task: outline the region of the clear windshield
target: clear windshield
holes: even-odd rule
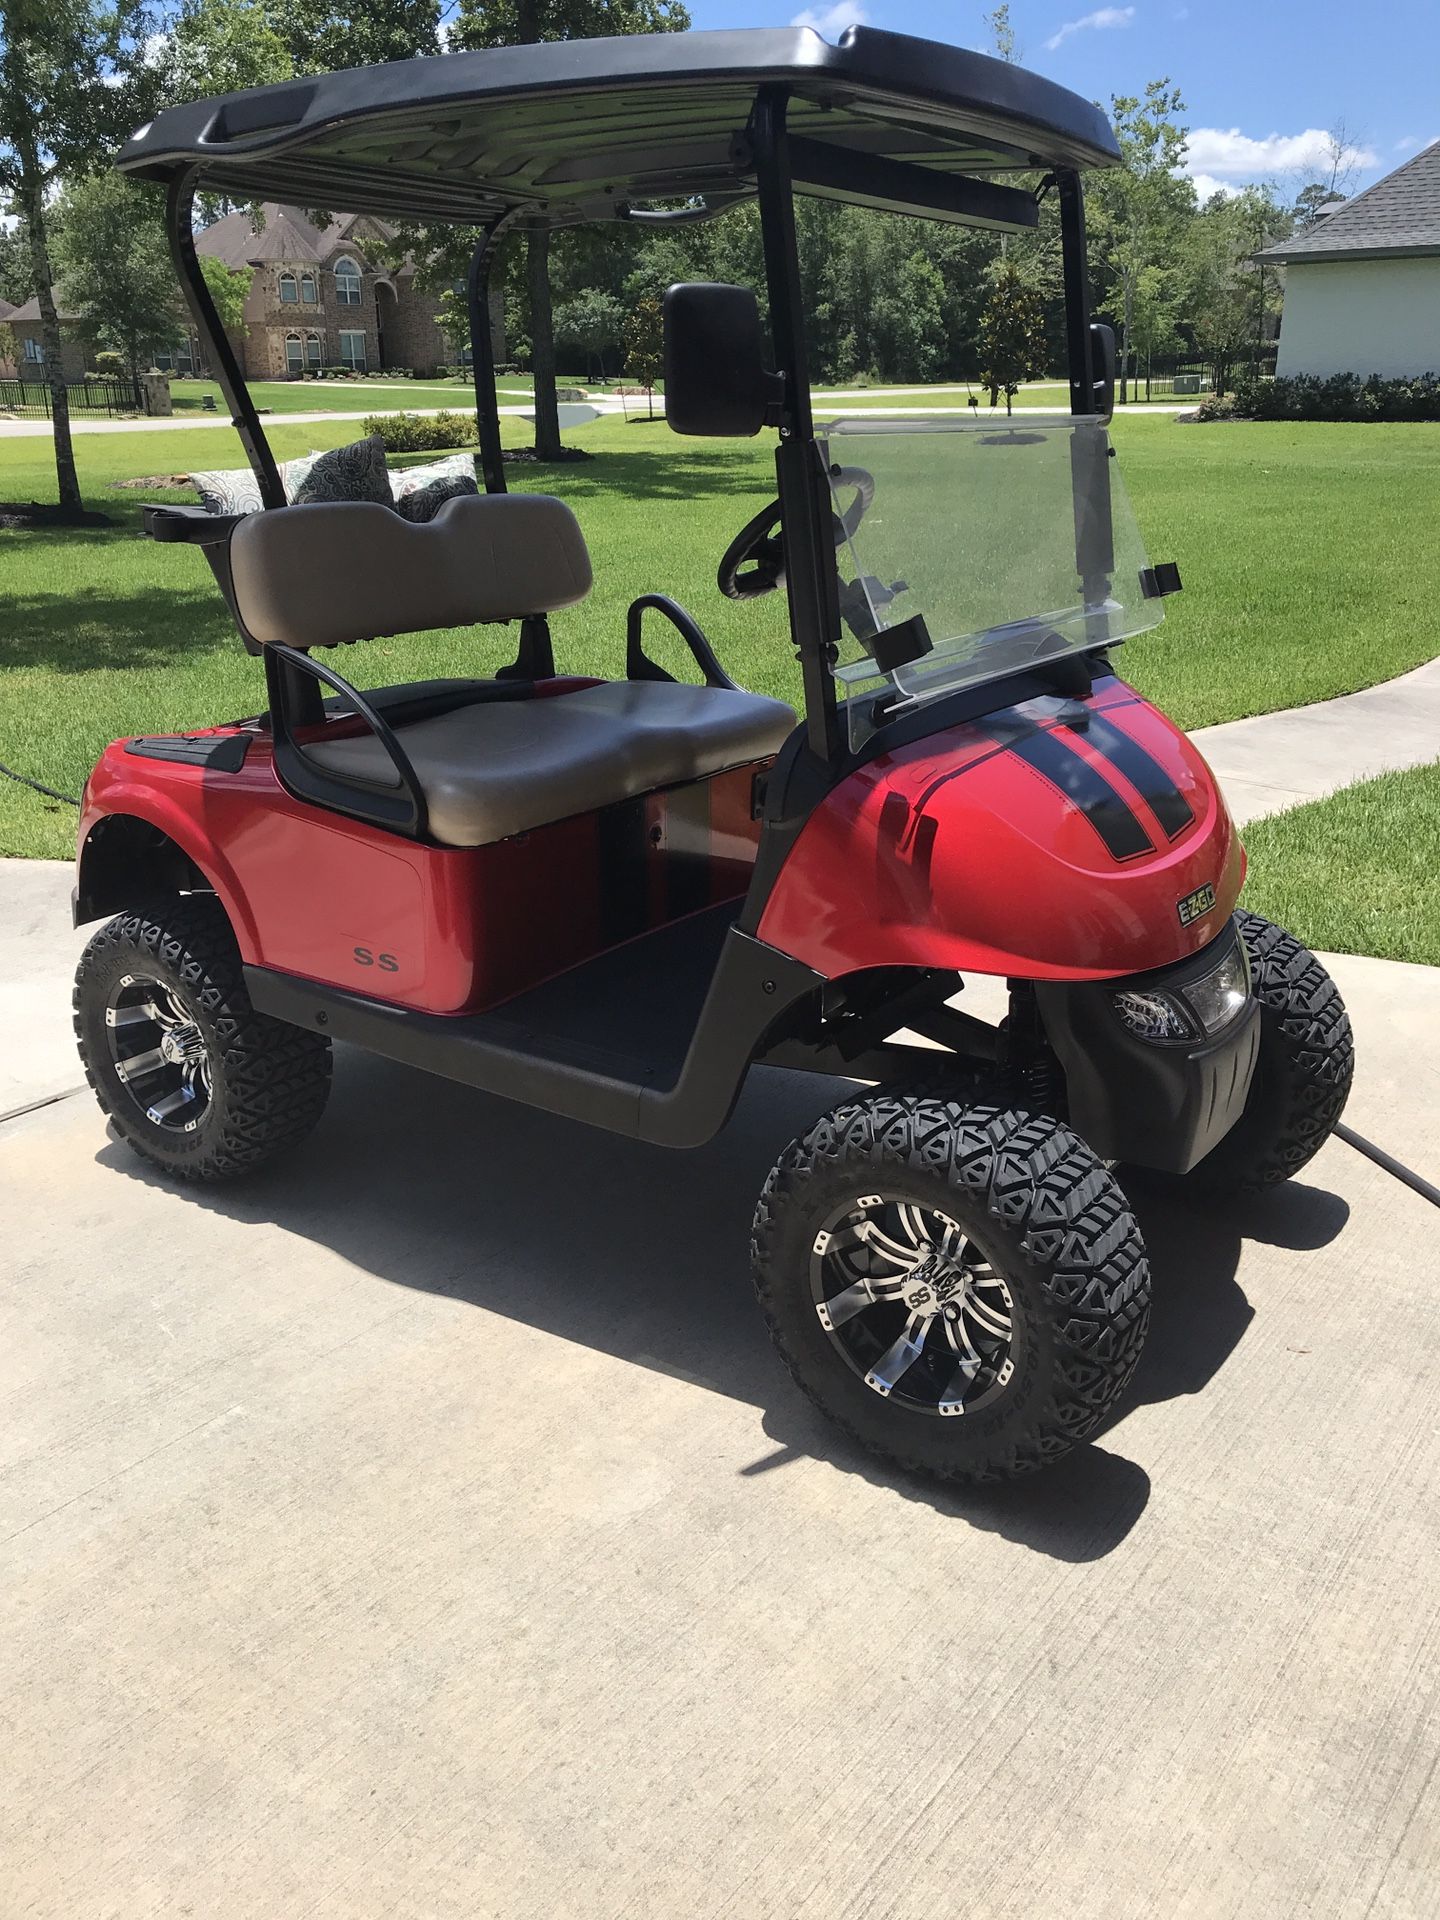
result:
[[[1102,422],[1096,419],[1016,416],[943,421],[847,420],[824,429],[835,510],[846,530],[836,556],[841,578],[842,646],[835,676],[856,744],[877,724],[876,695],[888,715],[913,702],[997,678],[1069,653],[1118,641],[1159,624],[1163,602],[1142,592],[1146,555]]]

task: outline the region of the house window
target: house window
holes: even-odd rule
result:
[[[359,267],[352,259],[345,257],[338,261],[334,268],[337,300],[340,305],[357,306],[361,304],[361,275]]]
[[[43,344],[40,339],[33,337],[25,337],[23,344],[24,359],[28,362],[42,365],[45,357]]]
[[[288,334],[285,341],[286,371],[293,374],[302,372],[304,364],[304,349],[301,337],[297,334]]]
[[[279,299],[282,304],[297,304],[298,296],[296,279],[293,273],[286,271],[279,276],[278,285]]]
[[[300,299],[303,304],[312,305],[317,304],[318,295],[317,290],[317,283],[314,275],[308,272],[301,275],[300,280]]]
[[[367,365],[366,337],[363,331],[341,331],[339,335],[340,355],[342,363],[353,370],[364,371]]]
[[[311,367],[318,367],[322,365],[322,340],[318,334],[312,333],[306,336],[305,344],[307,365]]]

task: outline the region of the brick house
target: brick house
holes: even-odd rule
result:
[[[45,360],[38,298],[33,296],[17,307],[0,300],[0,373],[0,377],[39,381],[45,378]],[[84,321],[64,311],[58,313],[62,339],[62,364],[66,381],[74,384],[82,380],[93,358],[95,345],[92,328]]]
[[[232,339],[247,379],[282,378],[320,367],[348,366],[362,372],[404,367],[425,373],[457,359],[456,350],[437,325],[437,299],[417,289],[412,261],[393,271],[378,263],[369,248],[394,240],[395,229],[371,215],[343,215],[317,226],[299,209],[266,203],[258,231],[248,210],[230,212],[196,237],[197,251],[234,268],[254,268],[242,329]],[[503,357],[503,305],[492,302],[492,338],[497,358]]]

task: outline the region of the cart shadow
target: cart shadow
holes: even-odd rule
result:
[[[978,1494],[891,1471],[835,1429],[793,1386],[769,1344],[748,1280],[747,1239],[755,1198],[782,1145],[837,1100],[844,1082],[757,1070],[725,1132],[702,1152],[675,1154],[586,1128],[343,1049],[337,1052],[335,1094],[318,1135],[295,1159],[235,1188],[186,1189],[186,1200],[247,1223],[275,1222],[386,1281],[450,1297],[757,1407],[769,1446],[741,1474],[749,1479],[808,1455],[1052,1558],[1077,1563],[1105,1556],[1123,1541],[1148,1503],[1150,1482],[1142,1467],[1112,1449],[1112,1436],[1134,1407],[1200,1390],[1236,1348],[1253,1314],[1235,1278],[1243,1235],[1295,1247],[1325,1244],[1344,1225],[1345,1204],[1318,1190],[1294,1187],[1242,1217],[1194,1210],[1159,1190],[1136,1202],[1157,1274],[1151,1336],[1131,1394],[1106,1430],[1106,1445],[1087,1444],[1042,1477]],[[113,1138],[100,1157],[133,1178],[155,1179]]]

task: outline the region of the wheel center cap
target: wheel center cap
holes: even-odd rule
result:
[[[965,1271],[945,1262],[937,1255],[933,1254],[926,1257],[907,1275],[901,1297],[908,1312],[934,1315],[965,1283]]]
[[[173,1065],[183,1065],[204,1055],[204,1043],[198,1027],[190,1022],[165,1031],[161,1039],[160,1050],[166,1062]]]

